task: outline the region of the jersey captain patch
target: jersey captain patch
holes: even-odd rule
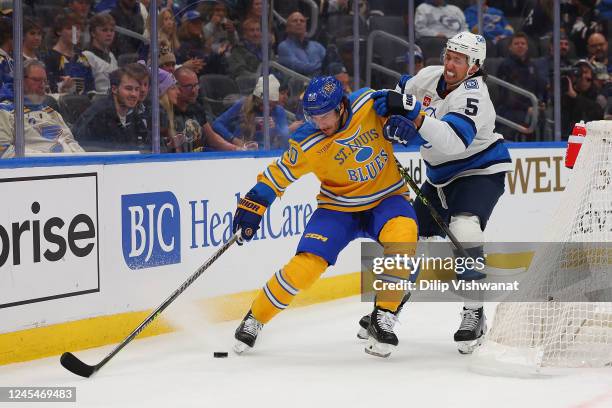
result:
[[[467,90],[478,89],[479,87],[478,81],[475,79],[472,79],[465,81],[464,85]]]

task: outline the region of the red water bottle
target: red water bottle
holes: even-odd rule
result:
[[[565,159],[565,166],[570,169],[573,168],[585,137],[586,137],[586,124],[582,121],[574,125],[572,132],[568,139],[568,142]]]

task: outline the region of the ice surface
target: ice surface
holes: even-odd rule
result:
[[[188,329],[174,333],[135,341],[123,350],[95,376],[89,379],[80,378],[62,368],[57,357],[0,367],[0,386],[77,386],[77,404],[52,403],[52,407],[242,407],[369,407],[521,407],[570,407],[599,408],[612,406],[612,369],[572,371],[569,375],[529,379],[486,376],[470,370],[471,356],[461,356],[456,349],[451,337],[459,322],[460,305],[449,303],[412,303],[404,309],[397,327],[401,345],[389,359],[377,358],[363,353],[364,342],[356,340],[357,320],[371,308],[355,297],[308,307],[287,310],[265,327],[254,350],[240,357],[232,354],[233,332],[238,323],[209,324],[193,309],[183,306],[169,309],[166,316]],[[108,353],[112,346],[77,352],[78,357],[91,364],[96,363]],[[230,351],[229,358],[213,359],[213,351]],[[19,403],[18,407],[40,407],[46,405]],[[487,305],[486,310],[490,315],[495,307]]]

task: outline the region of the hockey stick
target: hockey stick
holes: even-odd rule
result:
[[[235,243],[241,240],[240,233],[236,233],[229,241],[222,246],[202,265],[176,290],[158,307],[128,336],[118,345],[101,361],[97,364],[92,366],[83,362],[70,352],[63,353],[60,359],[61,364],[68,370],[77,375],[84,377],[90,377],[98,371],[122,349],[136,337],[154,320],[183,292],[201,275],[224,253]]]
[[[470,258],[470,256],[465,249],[451,231],[435,208],[431,204],[428,199],[424,195],[405,167],[404,168],[397,158],[395,158],[400,174],[414,192],[419,200],[427,207],[433,219],[449,238],[457,251],[460,252],[461,256],[465,258]]]

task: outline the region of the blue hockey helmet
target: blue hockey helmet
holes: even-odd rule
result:
[[[306,89],[303,98],[303,109],[306,119],[310,121],[312,116],[322,115],[335,109],[339,111],[342,102],[344,98],[344,93],[342,85],[339,80],[332,76],[323,76],[313,78]]]

